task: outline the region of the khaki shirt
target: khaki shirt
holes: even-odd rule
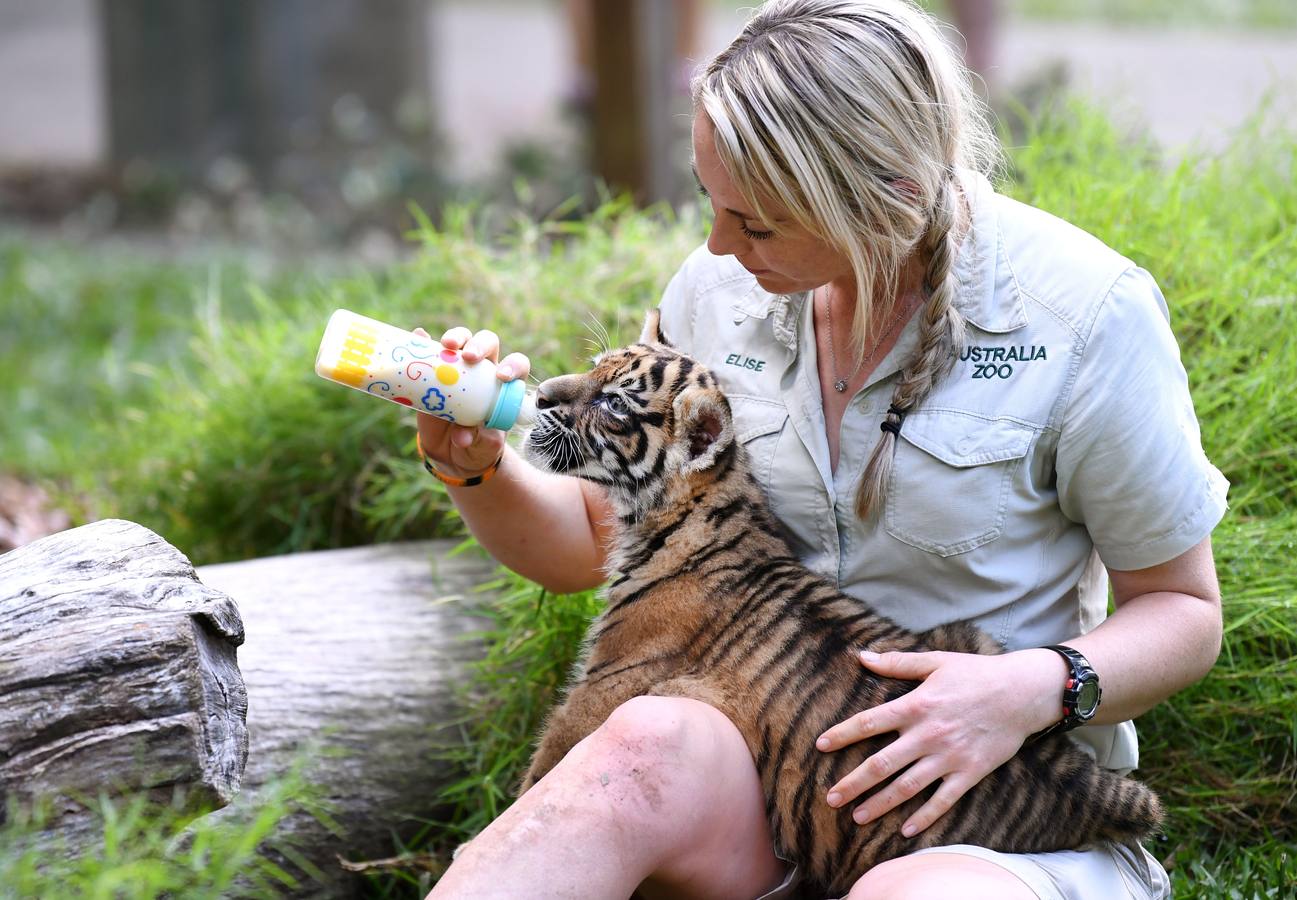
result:
[[[843,419],[837,473],[831,472],[808,293],[773,296],[731,257],[714,257],[703,246],[692,254],[667,287],[661,303],[663,333],[677,347],[708,365],[721,381],[733,409],[736,432],[803,562],[886,616],[916,631],[954,620],[973,621],[1008,650],[1049,645],[1090,631],[1107,616],[1107,572],[1151,567],[1176,557],[1208,536],[1225,511],[1227,481],[1206,458],[1164,298],[1150,275],[1091,236],[1052,216],[997,194],[980,174],[962,175],[972,210],[972,224],[956,258],[957,305],[970,327],[952,369],[904,420],[882,514],[865,523],[854,512],[854,500],[902,365],[917,345],[918,317],[908,323],[897,344],[851,401]],[[1138,763],[1134,726],[1127,722],[1114,726],[1090,726],[1073,733],[1107,767],[1126,771]]]

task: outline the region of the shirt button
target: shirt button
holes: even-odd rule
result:
[[[974,438],[970,436],[966,436],[961,439],[957,445],[957,451],[961,453],[968,453],[974,445]]]

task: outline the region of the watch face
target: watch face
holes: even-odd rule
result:
[[[1081,686],[1076,705],[1077,713],[1087,719],[1095,713],[1099,701],[1100,689],[1097,680],[1083,682]]]

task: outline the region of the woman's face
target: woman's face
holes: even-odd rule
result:
[[[786,294],[810,290],[833,281],[852,281],[852,272],[847,258],[782,215],[776,206],[771,211],[782,232],[776,234],[770,230],[770,223],[757,219],[734,186],[715,148],[714,128],[706,114],[697,112],[693,122],[693,149],[695,173],[701,188],[710,201],[715,215],[707,246],[715,256],[731,255],[756,277],[761,287],[771,293]]]

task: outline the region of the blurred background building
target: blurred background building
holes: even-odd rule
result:
[[[681,201],[693,190],[688,174],[688,72],[738,33],[749,3],[727,0],[0,0],[0,218],[91,234],[127,227],[153,228],[175,237],[215,235],[286,246],[338,242],[380,260],[397,252],[411,201],[433,212],[450,197],[508,198],[541,215],[572,196],[592,197],[596,178],[645,200]],[[1216,149],[1268,98],[1273,123],[1297,120],[1297,4],[1290,0],[946,0],[933,10],[961,22],[994,100],[1005,109],[1061,85],[1108,105],[1116,122],[1151,135],[1172,159],[1185,148]]]

